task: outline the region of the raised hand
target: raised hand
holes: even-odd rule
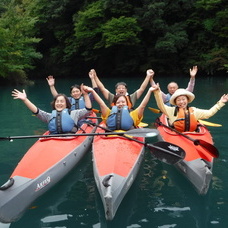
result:
[[[154,71],[152,69],[148,69],[147,72],[147,76],[151,76],[152,79],[154,75]]]
[[[54,86],[55,84],[55,80],[53,76],[51,75],[49,75],[46,79],[49,85],[50,86]]]
[[[25,100],[27,97],[25,90],[24,89],[21,93],[19,90],[15,89],[12,91],[12,97],[13,95],[14,99],[18,99]]]
[[[189,71],[190,73],[190,77],[195,77],[197,73],[198,69],[198,67],[197,66],[193,66],[191,70],[191,67]]]
[[[220,101],[224,103],[226,103],[228,100],[228,94],[224,94],[221,98]]]

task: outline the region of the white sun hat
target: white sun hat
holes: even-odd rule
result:
[[[170,104],[175,105],[176,105],[175,101],[177,97],[181,96],[183,95],[188,97],[188,102],[190,103],[194,100],[195,96],[194,94],[190,92],[185,89],[179,88],[181,89],[177,89],[171,97],[170,100]]]

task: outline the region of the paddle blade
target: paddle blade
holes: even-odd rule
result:
[[[148,127],[148,124],[143,122],[140,122],[138,125],[138,127]]]
[[[197,139],[196,139],[194,143],[195,145],[199,145],[203,147],[212,157],[217,158],[219,157],[219,152],[216,147],[209,143],[203,140]]]
[[[218,127],[222,127],[222,125],[220,124],[210,122],[203,120],[197,120],[202,124],[203,124],[207,126]]]
[[[186,154],[184,150],[180,147],[174,144],[166,142],[160,141],[162,142],[157,142],[153,144],[147,144],[147,146],[150,150],[153,156],[157,158],[159,160],[163,162],[168,164],[173,165],[183,160],[184,159]]]
[[[146,128],[137,128],[135,129],[130,130],[122,133],[125,133],[123,134],[130,135],[136,137],[153,137],[158,135],[159,134],[158,130],[154,129]],[[116,132],[112,133],[115,134],[115,133]]]
[[[155,113],[159,114],[160,113],[162,112],[158,109],[153,108],[149,107],[148,108],[148,109]]]

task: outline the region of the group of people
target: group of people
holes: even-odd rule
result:
[[[89,75],[93,87],[82,85],[75,85],[70,88],[70,97],[58,93],[55,88],[55,80],[53,76],[48,76],[47,81],[54,99],[52,103],[52,112],[48,113],[35,106],[27,97],[25,90],[21,92],[15,89],[11,92],[14,99],[21,99],[28,108],[41,120],[48,123],[48,128],[51,134],[76,132],[87,116],[91,114],[92,110],[92,104],[95,100],[99,104],[102,118],[109,130],[128,130],[137,127],[142,120],[144,111],[153,92],[158,107],[168,118],[170,126],[181,132],[188,131],[194,131],[196,130],[199,119],[207,119],[214,115],[219,110],[223,107],[228,100],[228,94],[224,94],[214,106],[207,110],[188,106],[193,101],[195,97],[193,93],[195,82],[195,77],[198,70],[197,65],[190,69],[190,80],[186,89],[178,88],[177,83],[172,82],[167,85],[168,93],[166,94],[161,91],[159,84],[154,82],[154,71],[150,69],[146,71],[146,77],[138,90],[131,94],[128,94],[127,85],[123,82],[117,83],[115,87],[115,94],[111,93],[103,84],[98,77],[94,69],[90,70]],[[138,107],[135,107],[136,102],[141,96],[150,82],[151,85]],[[98,93],[102,93],[107,102],[102,99]]]

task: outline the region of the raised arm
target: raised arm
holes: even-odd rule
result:
[[[154,71],[150,69],[148,70],[147,70],[145,79],[144,80],[140,87],[136,92],[137,92],[137,99],[139,99],[141,95],[142,95],[151,79],[151,77],[152,79],[154,75]]]
[[[138,110],[138,114],[139,120],[143,115],[144,111],[150,99],[151,95],[152,92],[158,88],[154,87],[150,87],[147,93],[140,104],[137,109]]]
[[[86,91],[92,93],[94,98],[98,104],[99,104],[102,115],[102,116],[106,116],[109,109],[105,103],[102,99],[96,92],[93,88],[89,87],[88,88],[87,86]]]
[[[197,117],[197,119],[207,119],[216,114],[228,101],[228,94],[224,94],[216,104],[209,109],[207,110],[203,109],[199,109],[195,108],[194,112]]]
[[[161,111],[163,113],[167,115],[168,116],[166,109],[166,108],[169,109],[167,108],[171,108],[165,105],[164,104],[162,96],[162,92],[161,92],[159,84],[157,83],[154,87],[155,89],[153,90],[155,99],[158,107]]]
[[[97,75],[95,70],[93,69],[92,68],[90,72],[94,75],[95,83],[96,81],[97,86],[103,95],[106,100],[108,100],[110,91],[105,88],[103,84],[99,79]]]
[[[91,71],[90,69],[89,76],[91,80],[92,88],[97,88],[98,87],[95,79],[96,74],[95,70],[92,69]]]
[[[82,83],[80,87],[80,88],[84,98],[85,103],[85,107],[88,109],[92,109],[92,104],[90,99],[89,96],[87,89],[87,86],[84,86]]]
[[[193,66],[192,70],[190,67],[189,71],[190,75],[190,80],[188,84],[188,87],[185,89],[188,91],[193,92],[195,84],[195,77],[197,73],[198,69],[198,68],[197,66]]]
[[[54,77],[50,75],[50,77],[49,75],[46,79],[50,88],[50,90],[53,96],[54,97],[58,95],[58,92],[56,90],[54,84],[55,86],[55,81]]]
[[[152,88],[153,87],[157,85],[156,84],[154,80],[154,75],[153,75],[150,80],[150,84]],[[161,92],[163,101],[164,103],[167,99],[167,94],[165,94],[162,90]]]
[[[14,99],[21,99],[27,107],[28,109],[34,113],[37,113],[38,111],[38,109],[27,97],[25,90],[24,90],[21,92],[16,89],[15,88],[12,92],[12,97],[13,95]]]

